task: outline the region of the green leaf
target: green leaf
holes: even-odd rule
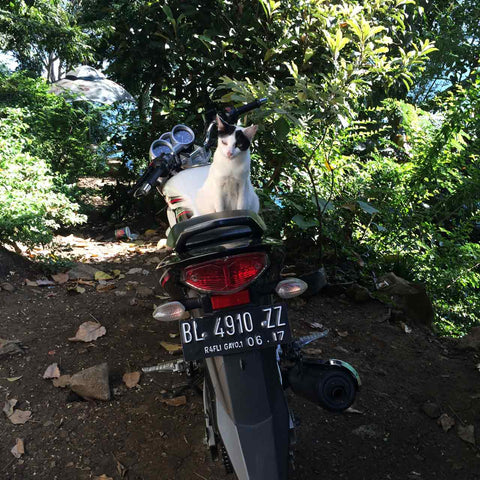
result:
[[[309,228],[318,226],[318,220],[316,219],[306,219],[303,215],[297,214],[291,219],[303,230],[305,230]]]
[[[290,126],[286,119],[282,116],[273,124],[273,128],[275,132],[281,139],[285,138],[288,134],[290,130]]]
[[[357,203],[364,212],[369,214],[372,215],[380,212],[378,210],[368,203],[358,200],[357,199]]]

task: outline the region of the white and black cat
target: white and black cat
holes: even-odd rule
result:
[[[259,207],[259,200],[250,181],[250,145],[258,127],[254,125],[245,128],[229,124],[217,115],[218,139],[218,144],[208,176],[205,182],[198,192],[195,203],[199,214],[204,214],[229,210],[236,210],[247,209],[258,213]]]

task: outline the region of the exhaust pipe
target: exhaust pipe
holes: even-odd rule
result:
[[[350,407],[355,399],[357,391],[361,385],[360,378],[355,370],[348,363],[337,360],[325,360],[305,359],[298,363],[287,372],[287,376],[288,384],[294,393],[332,412],[341,412]]]

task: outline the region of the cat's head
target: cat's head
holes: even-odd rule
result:
[[[257,130],[258,126],[254,125],[245,128],[230,124],[225,121],[219,116],[216,117],[218,130],[218,144],[217,149],[219,149],[223,156],[229,159],[233,159],[249,149],[253,138]]]

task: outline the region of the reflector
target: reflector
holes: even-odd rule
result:
[[[207,262],[186,267],[183,272],[183,280],[186,284],[199,291],[213,293],[233,293],[239,291],[254,280],[264,271],[268,264],[268,258],[266,254],[262,252],[256,252],[226,257]]]
[[[177,301],[173,301],[164,304],[156,308],[152,316],[157,320],[162,321],[174,321],[183,319],[189,317],[189,312],[186,311],[184,305]]]
[[[308,287],[307,283],[300,279],[292,277],[283,280],[278,283],[275,289],[276,292],[281,298],[286,299],[295,297],[300,295],[306,291]]]

